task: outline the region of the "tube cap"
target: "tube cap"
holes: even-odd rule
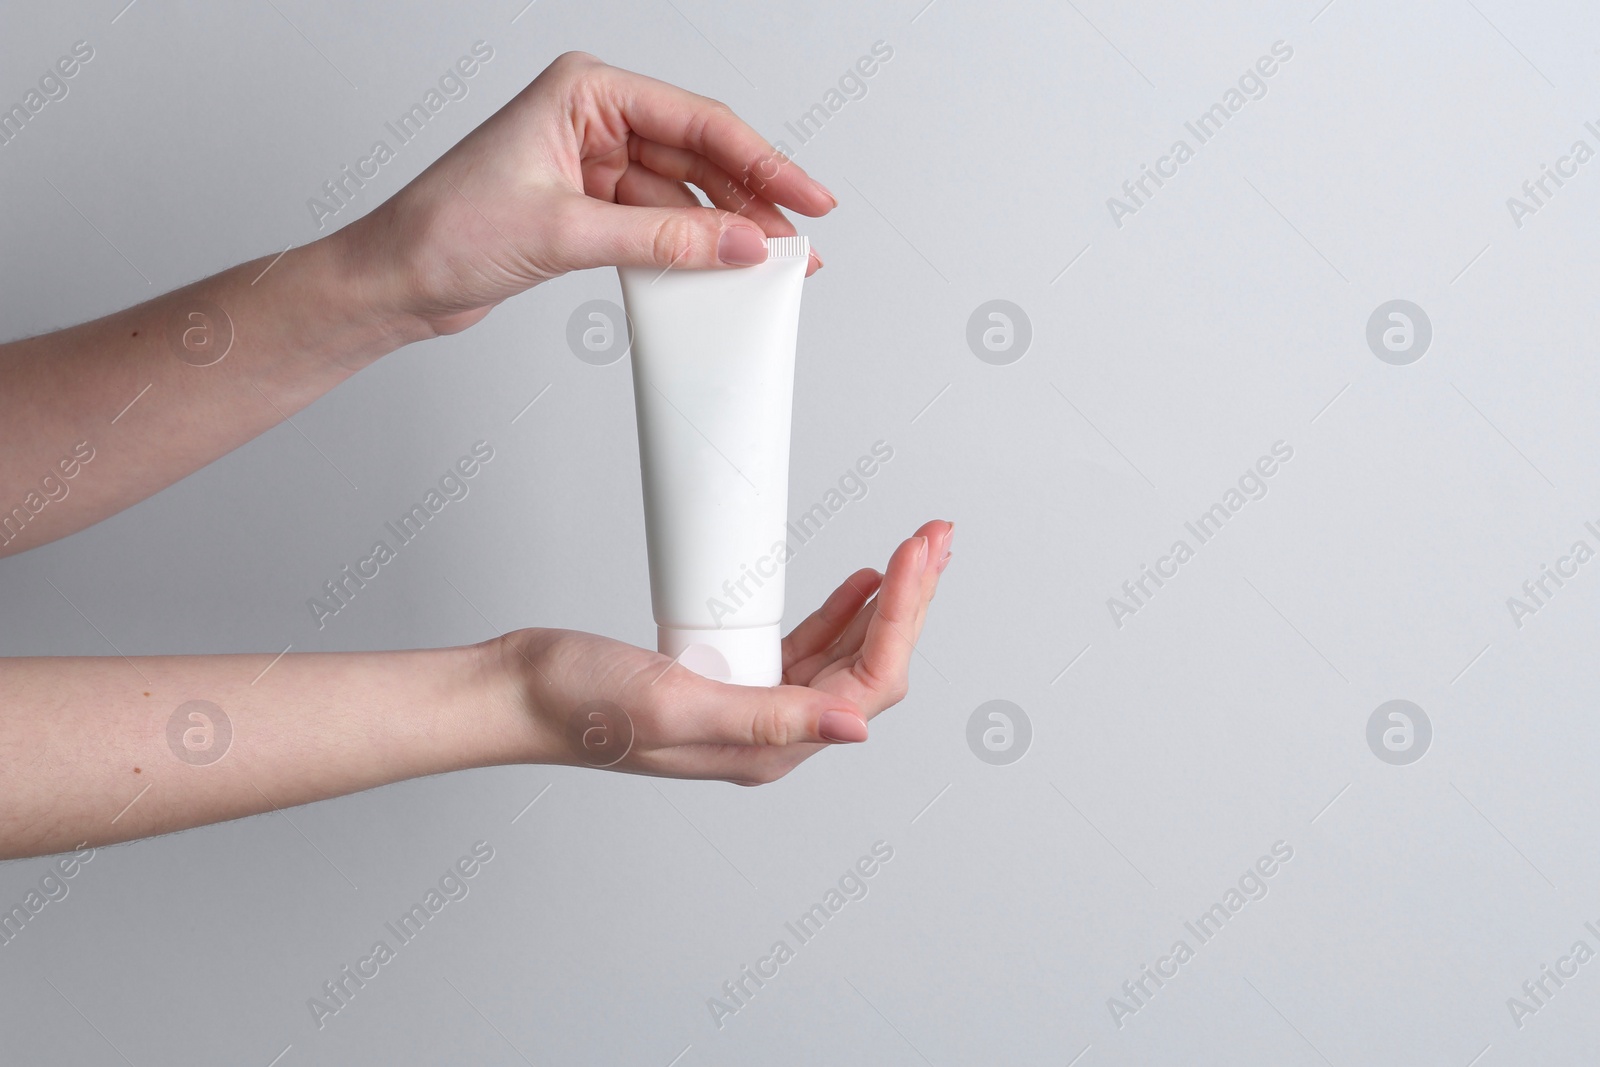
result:
[[[675,658],[685,667],[707,678],[737,685],[768,687],[780,685],[782,676],[781,630],[778,624],[764,626],[716,629],[686,629],[658,626],[658,652]]]

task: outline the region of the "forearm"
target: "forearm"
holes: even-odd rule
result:
[[[118,842],[297,805],[422,775],[543,758],[545,745],[495,644],[392,652],[271,655],[178,656],[133,658],[43,657],[0,660],[0,860]]]
[[[274,258],[265,256],[126,310],[56,333],[0,345],[0,499],[0,556],[15,553],[86,527],[162,489],[274,426],[389,350],[422,336],[415,323],[386,311],[379,286],[347,230]]]
[[[464,330],[505,300],[571,270],[622,265],[701,270],[749,265],[766,257],[765,237],[796,234],[778,205],[820,217],[837,204],[833,196],[718,103],[603,64],[592,56],[569,52],[483,124],[375,210],[320,241],[245,264],[101,320],[0,347],[0,556],[25,550],[83,528],[164,488],[272,427],[383,354],[411,341]],[[685,180],[699,181],[716,208],[702,207]]]

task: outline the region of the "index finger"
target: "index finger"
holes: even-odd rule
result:
[[[601,70],[615,106],[632,129],[645,139],[699,153],[723,169],[757,196],[809,216],[822,216],[838,204],[834,195],[764,139],[725,104],[635,72],[607,66]]]
[[[927,591],[922,581],[931,547],[930,537],[919,534],[901,544],[891,558],[863,639],[855,673],[868,688],[891,704],[898,702],[906,687],[911,658],[920,631],[923,601]]]

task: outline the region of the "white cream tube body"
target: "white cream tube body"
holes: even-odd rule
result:
[[[638,425],[652,599],[660,650],[701,674],[736,684],[770,686],[780,683],[788,470],[795,355],[801,294],[809,253],[807,237],[768,239],[768,260],[756,266],[716,270],[618,268],[632,335],[631,355]]]

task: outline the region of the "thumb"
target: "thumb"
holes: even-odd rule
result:
[[[799,743],[859,742],[868,739],[865,717],[852,701],[805,686],[785,685],[768,688],[731,685],[701,678],[684,669],[674,687],[668,718],[679,743],[769,746],[784,746]]]
[[[705,207],[646,207],[605,203],[585,197],[580,208],[571,212],[568,223],[560,228],[560,252],[565,268],[574,270],[605,266],[634,266],[688,269],[749,266],[767,259],[766,236],[757,225],[733,213]]]

